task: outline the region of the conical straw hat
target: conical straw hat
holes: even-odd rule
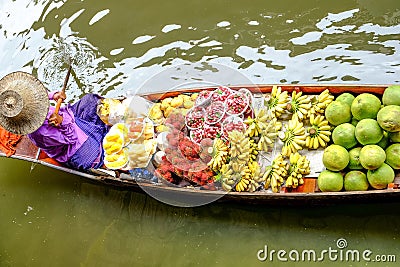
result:
[[[3,77],[0,81],[0,125],[8,131],[17,134],[28,134],[34,132],[42,125],[46,118],[49,108],[49,102],[47,90],[39,80],[30,74],[23,72],[13,72]]]

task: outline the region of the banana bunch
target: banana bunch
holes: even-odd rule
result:
[[[325,89],[324,91],[320,93],[317,97],[313,97],[311,100],[311,107],[308,113],[308,117],[309,116],[312,114],[317,115],[324,115],[325,110],[328,105],[334,100],[334,96],[331,94],[330,93],[328,89]]]
[[[283,125],[282,121],[279,121],[275,119],[275,121],[273,118],[275,125],[275,131],[277,132],[281,130]]]
[[[248,127],[246,131],[246,134],[250,137],[260,136],[259,135],[263,129],[267,127],[267,122],[269,118],[266,108],[263,108],[259,110],[254,118],[249,117],[243,122],[248,125]]]
[[[226,163],[228,156],[229,150],[228,152],[228,147],[221,139],[217,138],[213,140],[213,146],[209,147],[209,151],[207,151],[211,154],[212,158],[208,163],[208,165],[212,170],[216,171],[220,169]]]
[[[241,167],[241,171],[240,174],[241,176],[235,186],[235,191],[240,192],[248,191],[249,192],[253,192],[257,190],[260,186],[260,183],[264,181],[263,179],[263,175],[261,175],[261,169],[257,161],[249,161],[247,165]]]
[[[266,100],[265,105],[268,106],[270,113],[273,117],[279,118],[283,114],[285,113],[285,109],[287,105],[289,99],[287,91],[282,91],[281,87],[275,86],[273,86],[272,89],[271,94],[268,100]]]
[[[320,147],[326,147],[328,142],[330,141],[330,137],[331,133],[329,124],[327,120],[321,115],[314,116],[314,114],[311,114],[310,119],[310,126],[307,130],[308,134],[305,141],[305,146],[309,148],[310,149],[316,149]]]
[[[272,147],[277,136],[278,136],[278,132],[282,126],[281,122],[278,123],[277,118],[272,118],[266,125],[262,130],[260,136],[257,146],[258,146],[258,150],[263,151],[268,151],[269,147]]]
[[[230,151],[231,162],[232,161],[236,162],[239,164],[243,164],[241,165],[247,164],[250,158],[250,139],[243,133],[239,131],[235,130],[234,130],[229,133]]]
[[[280,132],[278,137],[282,140],[283,144],[282,150],[281,154],[288,157],[291,153],[294,153],[302,149],[305,144],[306,136],[305,129],[302,122],[300,122],[297,118],[297,116],[293,116],[295,117],[290,120],[289,120],[286,126],[285,125],[286,131],[284,132]]]
[[[280,191],[280,188],[284,181],[287,175],[287,162],[283,159],[283,155],[279,154],[273,161],[271,165],[267,167],[264,174],[262,179],[265,180],[264,188],[267,189],[271,186],[272,191],[276,193]]]
[[[252,179],[252,172],[249,167],[248,165],[247,165],[242,168],[241,176],[238,182],[235,186],[235,190],[238,192],[240,192],[247,191],[249,186]]]
[[[294,91],[293,90],[291,100],[287,105],[287,110],[294,114],[296,114],[299,120],[301,121],[306,118],[311,107],[311,102],[310,98],[306,95],[303,95],[301,91],[297,93],[298,92]]]
[[[254,141],[256,140],[250,139],[249,138],[250,145],[250,149],[249,154],[250,152],[250,157],[249,162],[257,161],[256,160],[259,153],[258,146],[258,144]]]
[[[296,188],[304,183],[303,177],[311,172],[310,171],[310,162],[306,157],[299,154],[299,153],[295,153],[290,155],[289,160],[289,164],[288,177],[286,181],[285,186],[289,188]]]
[[[220,177],[222,188],[226,191],[231,191],[242,177],[243,165],[233,162],[228,163],[230,164],[225,164],[221,167],[220,172]]]
[[[260,186],[260,185],[264,180],[263,181],[263,176],[261,172],[261,168],[258,162],[256,161],[250,161],[248,164],[248,168],[251,172],[251,177],[250,182],[247,187],[247,191],[249,192],[253,192],[257,190]]]

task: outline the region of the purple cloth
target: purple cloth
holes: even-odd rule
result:
[[[78,126],[75,122],[74,115],[70,109],[69,105],[60,108],[59,113],[64,119],[59,127],[55,127],[49,124],[48,120],[50,116],[54,111],[55,107],[50,107],[46,120],[41,127],[34,132],[28,135],[34,145],[42,149],[50,157],[61,163],[66,163],[69,159],[81,146],[87,139],[88,137]]]
[[[91,168],[100,168],[104,163],[104,155],[102,147],[102,142],[109,129],[100,118],[97,114],[97,105],[101,97],[94,94],[87,94],[75,104],[70,107],[75,116],[76,123],[86,134],[88,138],[85,142],[71,158],[68,162],[68,165],[74,168],[84,170]]]
[[[97,109],[97,104],[101,97],[93,94],[87,94],[83,98],[73,105],[67,105],[59,109],[59,114],[64,118],[62,124],[58,127],[54,127],[48,124],[48,120],[46,119],[43,125],[36,131],[28,135],[34,144],[39,147],[51,157],[58,161],[76,169],[85,170],[94,167],[100,167],[103,163],[102,141],[105,135],[108,131],[108,127],[103,123],[96,113]],[[55,107],[50,107],[47,118],[53,113]],[[54,93],[50,93],[49,98],[53,97]]]

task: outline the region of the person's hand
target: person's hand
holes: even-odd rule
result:
[[[57,127],[62,123],[63,119],[63,117],[57,114],[53,113],[49,118],[48,120],[50,125]]]
[[[56,92],[53,96],[53,98],[55,101],[59,101],[57,100],[60,99],[63,101],[66,99],[66,95],[65,92],[61,91]]]

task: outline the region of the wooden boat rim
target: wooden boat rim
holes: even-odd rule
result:
[[[299,89],[302,87],[325,88],[330,87],[339,88],[337,87],[350,88],[348,89],[355,88],[372,88],[376,87],[381,88],[387,88],[393,84],[334,84],[336,83],[328,84],[314,84],[310,83],[308,84],[254,84],[232,85],[226,85],[232,89],[248,88],[265,87],[269,87],[278,86],[284,88],[282,89],[289,88]],[[213,86],[207,86],[188,88],[178,88],[174,90],[168,91],[154,91],[142,93],[139,95],[146,96],[164,94],[175,92],[179,93],[184,92],[191,93],[203,90],[210,89],[214,89],[218,87],[218,85]]]

